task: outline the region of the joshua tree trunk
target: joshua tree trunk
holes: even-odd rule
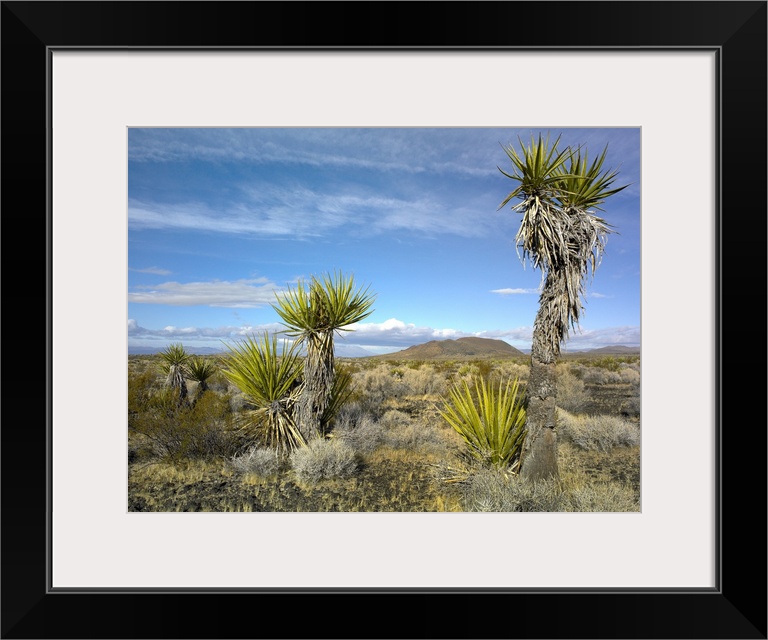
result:
[[[316,332],[307,338],[306,345],[307,351],[304,366],[304,378],[296,406],[296,420],[298,428],[307,441],[319,435],[321,427],[321,419],[327,408],[329,402],[335,375],[333,330]]]
[[[527,402],[526,437],[521,457],[520,473],[522,477],[531,480],[538,480],[558,477],[556,407],[556,362],[560,352],[561,324],[560,319],[553,319],[552,312],[556,307],[554,302],[558,294],[557,277],[550,271],[540,298],[540,304],[534,325],[531,358],[531,366],[526,393]]]

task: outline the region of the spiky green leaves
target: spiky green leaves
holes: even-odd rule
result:
[[[513,170],[510,174],[499,167],[499,171],[507,177],[519,182],[519,186],[507,195],[497,209],[502,208],[515,198],[523,200],[512,209],[537,209],[541,207],[554,206],[561,208],[596,209],[610,196],[624,189],[627,185],[611,188],[618,175],[618,170],[607,170],[601,173],[607,152],[608,145],[590,165],[586,149],[568,147],[561,151],[558,147],[560,136],[550,145],[549,135],[545,141],[540,134],[537,141],[532,138],[528,147],[520,139],[520,152],[511,144],[501,146],[512,163]]]
[[[539,134],[538,143],[531,137],[531,144],[526,147],[520,139],[521,156],[512,145],[502,145],[503,149],[513,164],[513,173],[508,173],[498,167],[502,174],[512,179],[519,181],[520,185],[510,193],[498,207],[502,208],[515,197],[521,197],[526,201],[530,199],[528,206],[540,206],[546,204],[559,179],[558,172],[569,157],[569,150],[558,151],[557,147],[560,137],[550,146],[549,135],[545,142]]]
[[[609,170],[601,173],[607,150],[607,145],[601,154],[589,165],[587,151],[580,148],[568,153],[568,166],[560,165],[554,172],[560,176],[556,183],[557,191],[556,196],[564,209],[578,209],[584,211],[592,209],[600,209],[600,205],[610,196],[623,190],[627,185],[615,188],[611,188],[618,175],[618,170]]]
[[[519,383],[517,379],[505,381],[501,380],[495,385],[488,383],[482,378],[477,378],[472,388],[464,379],[450,388],[448,398],[440,412],[443,418],[462,438],[467,445],[470,455],[487,465],[502,469],[514,467],[519,457],[525,437],[525,427],[526,413],[519,392]]]
[[[167,373],[171,367],[180,367],[187,364],[191,356],[180,343],[174,343],[169,345],[166,349],[160,352],[163,370]]]
[[[249,337],[234,345],[228,345],[229,353],[223,361],[222,373],[233,383],[256,408],[241,418],[240,427],[246,434],[283,453],[287,453],[306,443],[296,425],[293,416],[293,410],[296,400],[296,386],[301,370],[295,343],[289,346],[286,340],[280,353],[276,336],[269,337],[265,334],[260,340]]]
[[[355,288],[354,276],[346,277],[339,272],[318,277],[313,275],[309,282],[299,281],[297,288],[290,288],[278,297],[278,301],[273,306],[289,330],[287,334],[306,339],[307,335],[338,331],[347,331],[346,327],[367,317],[373,312],[371,308],[375,298],[367,288]]]
[[[292,388],[300,374],[300,365],[295,343],[289,345],[285,340],[281,351],[278,347],[277,337],[264,335],[258,340],[252,337],[248,337],[233,345],[228,345],[229,353],[223,361],[222,374],[238,387],[248,400],[258,407],[267,407],[289,395]]]
[[[216,373],[217,369],[216,365],[211,361],[202,357],[190,357],[187,366],[188,377],[193,381],[197,382],[205,388],[209,379]]]

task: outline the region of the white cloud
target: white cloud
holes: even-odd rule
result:
[[[220,346],[222,341],[237,341],[247,337],[258,336],[264,333],[279,333],[286,328],[276,323],[272,323],[255,326],[250,325],[234,326],[225,326],[213,328],[207,327],[185,327],[181,328],[171,325],[158,329],[150,329],[140,326],[135,319],[128,319],[128,333],[129,339],[138,339],[171,341],[186,341],[193,340],[198,343],[209,342]]]
[[[539,294],[541,289],[525,288],[504,288],[500,289],[491,290],[491,294],[492,293],[503,295],[518,295]]]
[[[232,282],[215,280],[207,282],[192,282],[188,283],[168,282],[152,286],[138,286],[128,293],[129,302],[140,304],[161,304],[175,306],[203,306],[237,308],[251,308],[265,306],[275,301],[276,286],[266,278],[244,279]]]
[[[380,323],[359,323],[348,327],[351,331],[341,332],[336,338],[337,353],[361,354],[355,347],[363,348],[372,354],[397,352],[411,346],[435,340],[475,337],[503,340],[519,349],[526,350],[530,348],[532,337],[532,327],[520,327],[472,332],[465,332],[449,328],[435,328],[406,323],[394,317]],[[129,344],[145,346],[149,343],[167,343],[177,341],[198,346],[208,345],[217,348],[223,348],[223,343],[231,343],[250,336],[257,336],[264,333],[279,334],[286,329],[282,324],[274,323],[259,325],[228,326],[215,328],[183,327],[167,326],[161,329],[153,330],[139,326],[132,318],[128,323]],[[640,347],[640,327],[626,326],[574,332],[563,345],[563,351],[574,351],[611,346]]]
[[[572,351],[576,350],[600,348],[607,346],[616,346],[639,347],[641,344],[640,328],[636,326],[625,326],[621,327],[612,327],[594,330],[586,329],[572,332],[563,345],[566,350]]]

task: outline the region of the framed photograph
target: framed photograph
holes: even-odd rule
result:
[[[766,2],[507,2],[503,3],[293,2],[10,2],[2,2],[3,108],[6,337],[6,419],[3,431],[3,638],[303,637],[766,638],[765,422],[763,377],[754,373],[753,292],[765,290],[766,84]],[[628,170],[637,176],[637,287],[642,373],[641,508],[618,512],[389,513],[375,508],[356,513],[149,509],[128,503],[128,349],[163,332],[173,340],[198,321],[181,317],[162,326],[132,316],[134,306],[207,291],[213,306],[271,285],[258,274],[194,290],[149,260],[163,247],[191,264],[220,259],[216,226],[236,223],[238,204],[225,193],[235,188],[224,176],[255,141],[278,156],[306,133],[305,165],[337,162],[336,185],[368,226],[455,225],[451,251],[469,250],[471,231],[456,222],[467,206],[422,206],[405,221],[369,204],[386,196],[371,189],[367,202],[343,180],[353,156],[332,155],[326,141],[356,147],[355,162],[394,171],[398,155],[383,156],[380,132],[410,132],[399,163],[413,173],[417,139],[426,173],[447,160],[432,147],[458,144],[445,134],[473,133],[472,150],[487,139],[538,132],[624,143]],[[353,224],[339,201],[306,203],[324,194],[294,187],[290,202],[274,192],[276,184],[291,190],[291,162],[263,166],[276,180],[253,184],[250,198],[293,209],[293,227]],[[323,236],[307,232],[281,274],[302,274]],[[406,250],[392,256],[391,269],[421,271],[420,286],[428,286],[429,255]],[[392,201],[427,202],[418,183],[401,181]],[[39,361],[28,356],[29,344],[45,345],[44,403]],[[207,242],[191,244],[168,228],[204,230]],[[26,340],[30,318],[45,318],[44,339]],[[45,257],[15,246],[32,237],[45,239]],[[252,245],[275,263],[286,253],[269,253],[277,234]],[[368,331],[393,329],[394,318],[376,318]],[[733,330],[736,310],[747,343],[736,345]],[[476,304],[456,282],[456,306]],[[44,294],[30,291],[32,265]],[[726,378],[739,381],[726,402]],[[286,605],[302,612],[298,617],[281,614]]]

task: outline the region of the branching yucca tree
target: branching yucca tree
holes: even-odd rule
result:
[[[371,307],[376,297],[366,287],[355,288],[354,277],[335,272],[312,277],[309,281],[300,280],[297,286],[277,295],[277,302],[273,306],[288,329],[286,334],[297,338],[297,342],[303,345],[306,351],[304,362],[303,378],[296,408],[297,425],[306,440],[319,436],[322,418],[328,407],[335,379],[334,336],[337,332],[352,330],[346,327],[368,317],[373,311]]]
[[[187,374],[189,379],[198,383],[198,387],[196,397],[199,398],[204,392],[208,390],[208,381],[217,371],[216,365],[211,361],[205,358],[198,356],[194,356],[189,359],[187,366]]]
[[[278,454],[286,454],[306,443],[294,420],[294,410],[298,395],[297,385],[301,371],[301,365],[296,344],[284,340],[282,349],[278,348],[277,337],[265,334],[259,339],[248,337],[233,345],[227,345],[229,353],[222,359],[222,372],[228,380],[237,386],[255,409],[246,411],[241,418],[239,427],[251,442],[255,440],[277,450]]]
[[[602,258],[608,234],[613,232],[611,226],[595,214],[605,200],[628,186],[612,187],[619,171],[602,169],[608,147],[590,164],[585,149],[558,149],[559,137],[552,145],[540,135],[537,142],[533,138],[527,148],[520,140],[520,153],[511,145],[502,145],[514,168],[509,173],[499,168],[503,175],[520,183],[497,208],[501,209],[515,198],[520,199],[511,209],[522,213],[522,220],[515,239],[523,261],[527,259],[542,272],[542,287],[533,330],[530,373],[526,395],[527,417],[526,425],[527,435],[521,459],[521,476],[534,480],[558,476],[556,414],[556,363],[562,341],[566,339],[570,328],[577,328],[583,309],[587,276],[594,273]]]
[[[164,350],[159,353],[162,359],[161,368],[166,375],[166,383],[176,395],[177,404],[180,406],[185,403],[188,393],[186,381],[186,377],[188,373],[187,365],[191,357],[181,343],[172,343]]]

